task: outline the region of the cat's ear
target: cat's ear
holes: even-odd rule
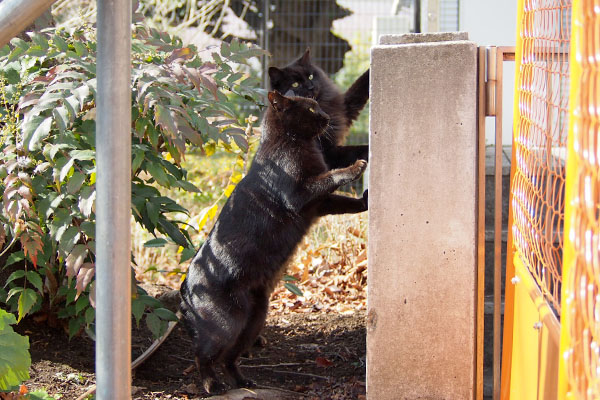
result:
[[[301,58],[299,59],[299,63],[303,65],[308,66],[311,64],[310,51],[310,47],[307,47],[306,51],[305,52]]]
[[[283,75],[283,71],[280,69],[275,67],[271,67],[268,69],[269,77],[272,85],[273,84],[274,84],[282,79]]]
[[[287,98],[281,95],[278,91],[272,91],[268,93],[268,98],[270,103],[275,110],[279,112],[285,111],[290,105],[291,101]]]

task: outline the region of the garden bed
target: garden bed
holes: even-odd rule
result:
[[[359,399],[365,396],[365,315],[362,310],[348,315],[340,315],[332,313],[310,313],[270,314],[263,334],[269,343],[263,348],[254,348],[250,357],[243,359],[241,363],[244,373],[259,384],[259,388],[275,388],[285,390],[291,398],[306,399]],[[66,333],[60,330],[40,329],[32,320],[19,325],[19,332],[30,335],[32,362],[31,379],[25,383],[29,389],[43,389],[56,398],[75,399],[84,393],[94,382],[94,342],[85,337],[77,337],[68,342]],[[206,396],[197,380],[197,375],[193,368],[190,339],[181,326],[177,326],[157,352],[134,372],[132,399],[198,399]],[[140,354],[151,342],[151,334],[145,329],[135,329],[133,339],[133,356]]]

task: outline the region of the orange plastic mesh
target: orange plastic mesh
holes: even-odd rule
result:
[[[518,97],[520,116],[514,138],[516,168],[511,186],[513,206],[513,241],[517,252],[558,316],[560,311],[560,293],[563,238],[565,161],[568,126],[569,70],[569,55],[571,8],[571,2],[563,0],[525,0],[521,30],[522,54],[519,75]]]
[[[577,66],[580,72],[578,82],[572,83],[578,86],[573,113],[573,151],[570,155],[569,164],[569,176],[573,189],[570,196],[568,207],[574,207],[570,211],[568,239],[574,254],[565,259],[568,274],[565,278],[566,315],[569,319],[567,326],[570,346],[564,354],[570,398],[579,399],[600,399],[600,195],[600,16],[600,0],[588,0],[582,2],[574,22],[578,28],[579,38],[576,51]]]

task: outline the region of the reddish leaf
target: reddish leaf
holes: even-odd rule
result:
[[[3,224],[0,224],[0,249],[2,249],[2,247],[4,244],[6,240],[6,233]]]
[[[213,72],[213,70],[204,66],[197,68],[199,69],[183,67],[183,69],[186,73],[198,91],[202,93],[203,89],[208,89],[213,95],[216,101],[218,100],[217,91],[217,86],[216,82],[212,76],[209,75]]]
[[[77,275],[76,284],[77,293],[76,298],[83,292],[92,279],[95,274],[95,267],[93,263],[84,263],[79,270]],[[91,293],[89,297],[91,298]]]
[[[216,64],[207,62],[208,63],[205,63],[200,67],[198,69],[199,72],[203,74],[212,74],[217,72],[217,69]]]
[[[37,255],[42,251],[43,245],[40,235],[31,234],[30,232],[24,232],[20,239],[24,254],[27,257],[33,262],[35,268],[37,269]]]
[[[177,132],[177,128],[175,122],[171,113],[168,109],[158,103],[155,107],[155,118],[157,125],[161,126],[162,129],[167,132],[170,137],[175,137]]]
[[[187,121],[182,117],[178,115],[175,119],[176,126],[179,132],[192,143],[198,146],[202,146],[203,142],[201,135],[191,127]]]
[[[70,254],[66,258],[65,262],[66,266],[66,273],[68,277],[78,276],[79,269],[83,264],[88,252],[86,246],[82,244],[79,244],[74,246]]]
[[[177,49],[176,49],[172,52],[170,56],[165,59],[165,63],[170,63],[176,61],[183,60],[181,61],[190,59],[194,57],[194,55],[190,48],[186,47],[183,48]]]
[[[203,74],[200,74],[200,77],[204,85],[213,95],[216,101],[217,99],[218,101],[217,90],[218,88],[215,80],[212,76]]]
[[[333,362],[323,357],[318,357],[315,359],[315,363],[319,366],[325,368],[329,367],[333,365]]]

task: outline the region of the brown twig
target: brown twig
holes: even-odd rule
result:
[[[306,365],[306,363],[280,363],[278,364],[271,364],[251,365],[240,365],[240,367],[247,368],[270,368],[286,366],[293,366]]]
[[[276,373],[290,374],[294,375],[310,377],[320,379],[326,380],[330,380],[330,377],[327,377],[308,373],[304,373],[291,371],[277,370],[271,370]]]

